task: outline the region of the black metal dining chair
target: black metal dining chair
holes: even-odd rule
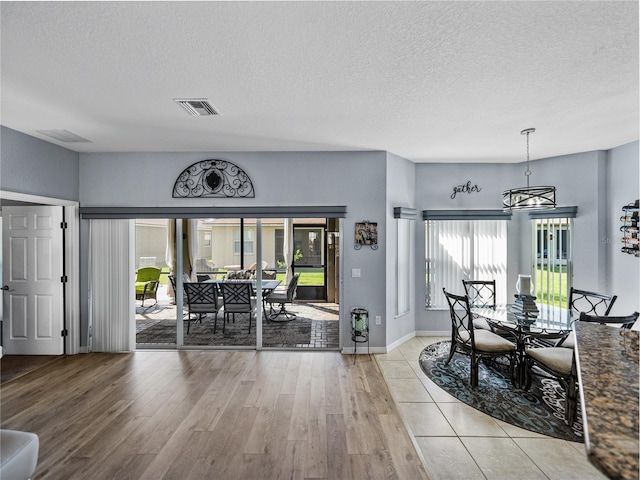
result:
[[[592,292],[571,287],[569,294],[568,305],[569,310],[578,313],[583,313],[603,316],[607,316],[616,300],[618,296]]]
[[[187,334],[189,333],[191,320],[191,315],[197,315],[199,321],[202,323],[202,318],[208,314],[214,314],[214,334],[216,334],[218,313],[221,307],[218,298],[218,289],[216,283],[212,282],[185,282],[183,286],[187,299],[188,313],[188,319]],[[225,325],[223,321],[223,334]]]
[[[582,312],[580,316],[578,321],[590,322],[615,326],[619,326],[621,328],[631,329],[631,328],[637,320],[640,315],[640,312],[633,312],[632,314],[625,316],[604,316],[590,315],[586,313]]]
[[[219,284],[221,289],[223,301],[223,312],[226,323],[230,314],[235,324],[235,314],[248,314],[249,318],[249,334],[251,329],[251,322],[256,310],[256,304],[255,300],[252,296],[253,289],[250,281],[225,281]]]
[[[471,383],[472,388],[476,388],[478,383],[478,362],[483,359],[494,359],[498,357],[508,357],[509,361],[511,382],[515,383],[514,368],[516,360],[516,345],[503,337],[487,330],[474,328],[473,318],[470,308],[469,300],[466,295],[460,296],[448,293],[443,287],[443,291],[448,303],[452,322],[452,333],[450,354],[445,364],[449,363],[457,350],[469,356],[471,365],[470,371]]]
[[[565,391],[564,419],[568,425],[572,425],[576,419],[579,391],[577,370],[574,349],[559,347],[531,347],[525,349],[526,378],[525,390],[529,390],[531,386],[534,373],[533,367],[535,366],[561,383]]]
[[[491,308],[496,309],[496,284],[495,280],[463,280],[462,281],[465,292],[469,299],[470,307]],[[480,328],[485,330],[489,330],[495,333],[495,331],[484,318],[483,318],[474,313],[473,321],[475,328]]]
[[[596,293],[571,287],[568,300],[568,309],[575,315],[580,315],[585,314],[599,316],[607,316],[616,300],[618,296]],[[573,348],[575,344],[575,335],[572,331],[568,336],[558,342],[556,346],[561,346],[567,348]]]

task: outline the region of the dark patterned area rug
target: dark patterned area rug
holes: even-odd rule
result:
[[[456,352],[449,365],[445,365],[450,349],[450,341],[443,341],[428,346],[420,353],[419,360],[420,366],[426,375],[441,388],[461,401],[495,418],[524,429],[552,437],[583,443],[582,419],[580,414],[571,428],[564,421],[564,388],[555,380],[535,375],[530,390],[526,391],[513,387],[509,379],[508,363],[497,360],[490,366],[481,361],[479,365],[479,382],[475,392],[470,385],[470,358],[466,355]]]
[[[203,319],[201,323],[191,322],[188,335],[186,321],[184,325],[184,339],[185,345],[198,346],[256,346],[256,327],[255,318],[252,322],[251,333],[249,334],[248,315],[236,315],[236,321],[227,323],[223,334],[222,328],[223,316],[219,315],[215,335],[213,331],[213,317],[209,316]],[[299,317],[291,322],[279,322],[263,321],[263,347],[294,347],[310,343],[311,337],[311,320]],[[175,344],[176,334],[176,320],[161,320],[136,334],[136,344]]]

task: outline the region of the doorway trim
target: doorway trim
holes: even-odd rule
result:
[[[64,218],[67,225],[64,236],[64,270],[68,279],[65,290],[65,304],[64,319],[68,335],[64,339],[65,353],[69,355],[81,353],[80,340],[79,263],[79,202],[75,201],[8,191],[0,189],[0,199],[63,207],[64,211]]]

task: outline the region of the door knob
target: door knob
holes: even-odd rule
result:
[[[7,290],[7,291],[9,290],[9,286],[8,285],[4,285],[2,288],[2,290]]]

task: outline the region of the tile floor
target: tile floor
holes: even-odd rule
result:
[[[497,479],[501,480],[534,479],[571,480],[606,479],[599,471],[588,462],[583,444],[552,438],[524,430],[493,418],[466,405],[439,388],[422,372],[417,358],[424,347],[434,342],[449,339],[441,337],[416,337],[387,354],[378,354],[374,356],[379,365],[404,421],[417,446],[423,455],[425,466],[431,479]]]

